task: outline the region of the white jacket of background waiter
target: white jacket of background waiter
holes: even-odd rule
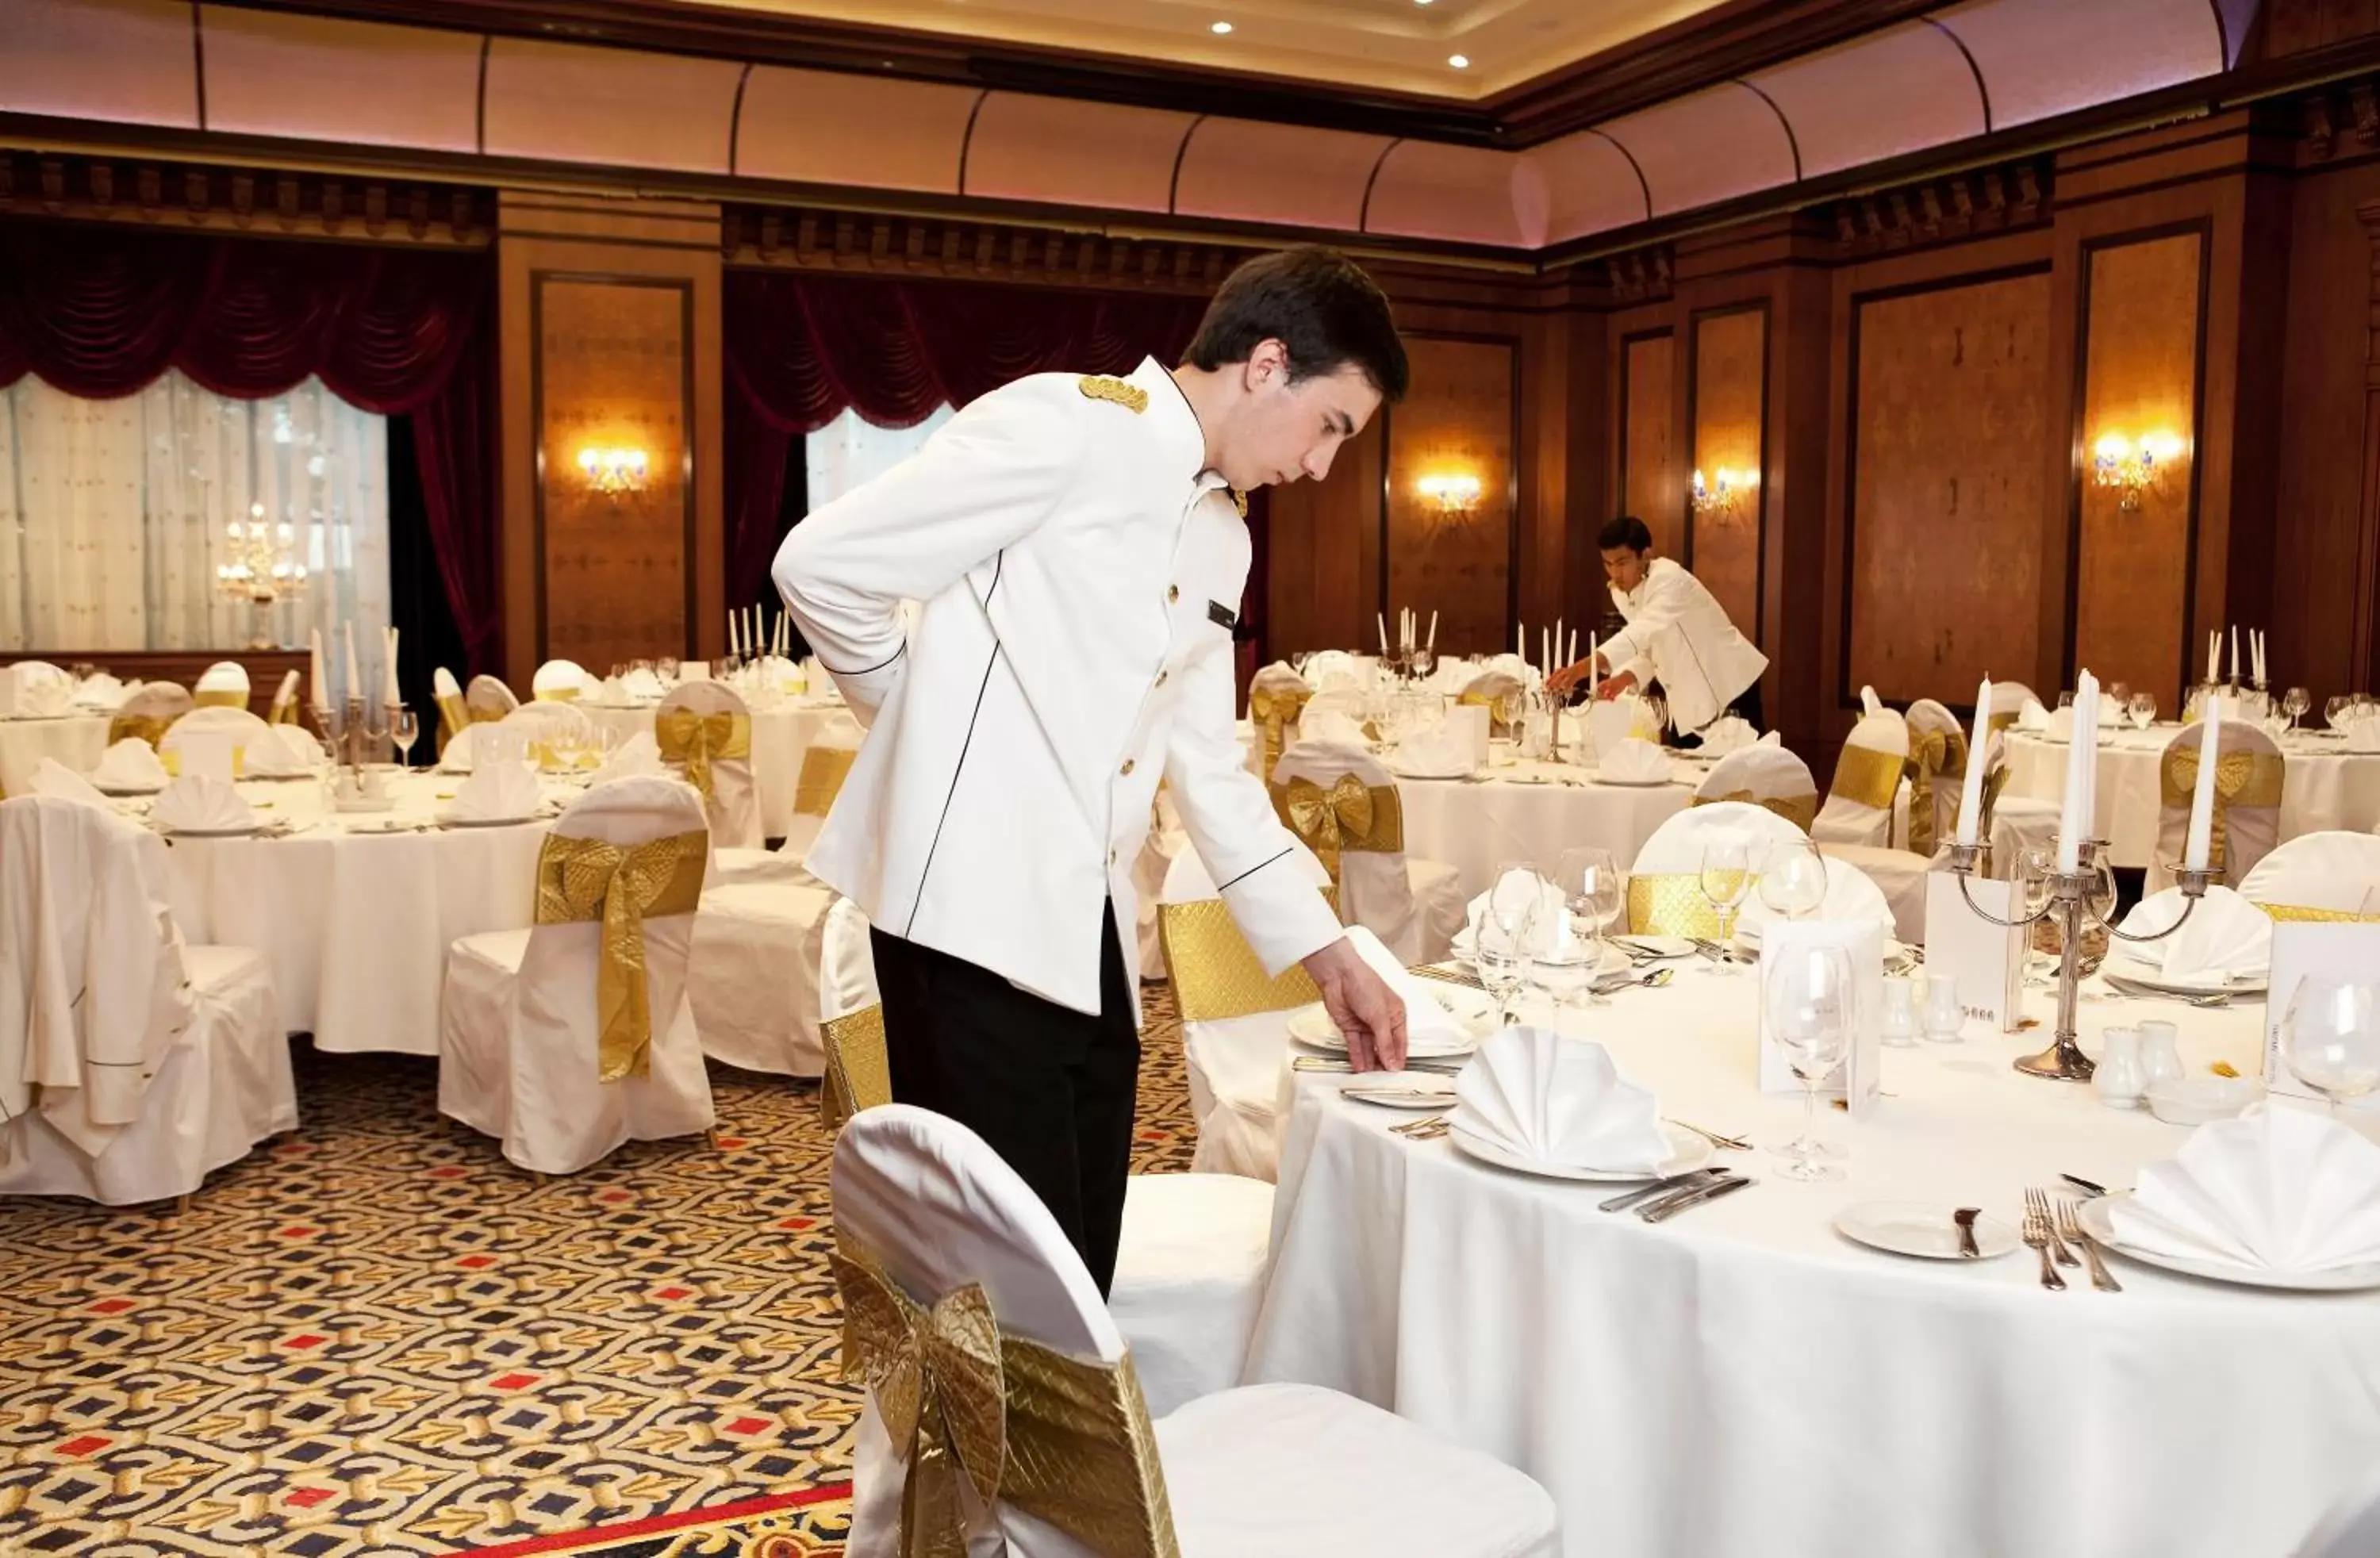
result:
[[[1274,974],[1343,933],[1236,739],[1232,627],[1251,558],[1248,532],[1223,479],[1204,469],[1205,437],[1192,408],[1163,366],[1148,359],[1125,380],[1042,373],[1005,385],[965,407],[910,460],[809,515],[792,529],[772,567],[781,596],[869,733],[805,863],[817,878],[856,901],[877,929],[969,961],[1072,1010],[1098,1012],[1102,913],[1111,899],[1128,960],[1137,906],[1132,876],[1160,777],[1246,940]],[[914,630],[905,634],[898,610],[904,598],[924,603]]]
[[[1628,626],[1602,646],[1615,672],[1634,670],[1640,686],[1657,678],[1662,683],[1674,729],[1688,733],[1700,730],[1720,715],[1764,675],[1768,663],[1764,655],[1738,631],[1721,605],[1690,571],[1668,558],[1655,557],[1635,590],[1610,590],[1611,597]]]

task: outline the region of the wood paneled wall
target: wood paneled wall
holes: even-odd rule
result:
[[[1621,511],[1642,520],[1650,530],[1656,549],[1675,556],[1682,549],[1686,481],[1675,459],[1672,440],[1672,404],[1675,365],[1675,335],[1666,328],[1629,337],[1623,347],[1618,392]]]
[[[1512,640],[1517,344],[1513,341],[1414,335],[1407,342],[1414,384],[1406,400],[1385,413],[1388,444],[1382,594],[1392,622],[1398,610],[1411,607],[1424,623],[1438,614],[1437,648],[1449,654],[1491,654]],[[1478,503],[1468,513],[1449,513],[1422,492],[1423,481],[1439,476],[1465,476],[1480,483]]]
[[[1744,634],[1758,639],[1762,614],[1762,572],[1765,521],[1768,315],[1765,306],[1756,305],[1697,314],[1693,321],[1693,364],[1690,396],[1693,433],[1690,467],[1706,479],[1714,493],[1726,482],[1730,500],[1698,514],[1688,509],[1682,558]]]

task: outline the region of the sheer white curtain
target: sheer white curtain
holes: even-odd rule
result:
[[[288,555],[306,566],[311,582],[304,593],[273,607],[270,632],[282,645],[303,645],[310,627],[353,619],[360,641],[389,621],[386,420],[346,404],[311,378],[285,396],[252,402],[217,396],[173,371],[138,395],[113,401],[80,401],[29,375],[0,396],[0,651],[227,650],[245,646],[251,634],[250,607],[217,592],[215,566],[230,559],[229,526],[256,519],[289,528]]]
[[[825,427],[807,436],[805,445],[808,482],[808,506],[814,510],[896,465],[915,452],[955,413],[946,403],[914,428],[888,429],[863,420],[854,409],[847,409]]]

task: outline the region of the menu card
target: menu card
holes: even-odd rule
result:
[[[1925,963],[1929,978],[1947,978],[1954,982],[1965,1016],[1989,1022],[2003,1033],[2017,1031],[2020,1023],[2025,930],[2021,926],[1997,926],[1975,908],[2004,920],[2017,918],[2017,883],[1975,877],[1968,882],[1974,908],[1962,897],[1960,877],[1939,870],[1928,873],[1925,920]]]
[[[2300,983],[2311,973],[2368,979],[2380,965],[2380,923],[2283,920],[2273,926],[2269,992],[2266,1003],[2265,1079],[2270,1092],[2322,1102],[2323,1096],[2298,1078],[2281,1053],[2282,1025]]]
[[[1795,949],[1821,945],[1848,946],[1857,993],[1852,1041],[1845,1064],[1817,1089],[1821,1096],[1846,1099],[1854,1117],[1866,1112],[1877,1095],[1881,1046],[1884,931],[1870,920],[1773,920],[1764,928],[1757,969],[1760,1013],[1760,1085],[1763,1092],[1798,1095],[1803,1089],[1782,1049],[1768,1041],[1766,992],[1774,960]]]

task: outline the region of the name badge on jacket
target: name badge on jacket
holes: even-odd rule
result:
[[[1237,615],[1220,603],[1210,600],[1208,606],[1209,619],[1228,631],[1236,627]]]

